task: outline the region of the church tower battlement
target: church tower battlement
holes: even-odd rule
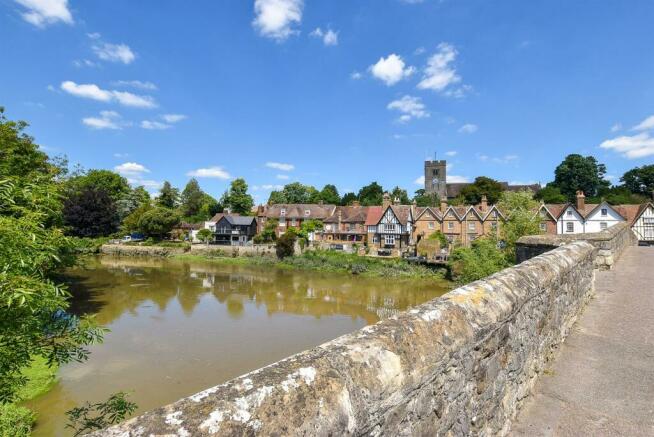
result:
[[[446,183],[447,185],[446,169],[447,165],[445,160],[426,160],[424,164],[425,176],[425,193],[430,194],[437,193],[440,199],[447,199],[447,192]]]

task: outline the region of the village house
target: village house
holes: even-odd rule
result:
[[[415,207],[413,228],[414,238],[413,238],[416,244],[423,240],[428,238],[437,231],[442,231],[442,216],[440,212],[437,208],[427,207]]]
[[[359,202],[355,202],[352,206],[337,206],[333,214],[322,221],[324,225],[322,231],[319,235],[319,240],[337,244],[359,244],[363,245],[366,241],[366,237],[367,233],[365,224],[369,208],[360,206]]]
[[[651,201],[640,206],[634,218],[633,222],[632,229],[639,241],[643,243],[654,244],[654,205]]]
[[[257,230],[256,218],[253,216],[245,216],[225,214],[211,228],[214,237],[212,242],[222,245],[243,246],[250,243],[256,234]]]
[[[400,205],[397,199],[392,205],[389,193],[384,193],[382,207],[369,207],[365,224],[367,227],[367,239],[368,247],[375,251],[379,255],[399,255],[413,243],[412,234],[413,212],[413,206],[409,205]]]
[[[323,222],[334,214],[336,207],[335,205],[319,204],[272,204],[274,205],[259,206],[257,213],[257,224],[258,232],[262,231],[267,221],[273,219],[278,220],[278,224],[275,230],[277,237],[281,236],[290,228],[300,229],[303,222],[310,220],[316,220]]]

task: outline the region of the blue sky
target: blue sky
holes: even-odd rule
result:
[[[87,168],[115,169],[154,192],[163,179],[181,187],[195,174],[205,190],[218,197],[233,177],[245,177],[260,203],[274,186],[294,181],[318,186],[333,182],[342,191],[357,188],[375,179],[388,189],[397,184],[414,192],[426,156],[448,158],[450,180],[471,180],[480,174],[515,182],[551,181],[554,167],[569,153],[594,154],[617,179],[626,169],[654,162],[654,59],[652,55],[654,2],[429,0],[226,0],[222,1],[32,0],[0,0],[0,44],[3,62],[0,71],[0,101],[10,118],[31,121],[30,131],[50,154],[62,154]]]

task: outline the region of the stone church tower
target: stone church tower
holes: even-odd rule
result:
[[[446,176],[446,160],[427,160],[424,165],[425,175],[425,190],[427,194],[437,193],[440,199],[447,199]]]

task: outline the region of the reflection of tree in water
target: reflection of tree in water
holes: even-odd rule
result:
[[[156,259],[103,257],[89,262],[89,269],[72,269],[67,279],[76,297],[74,307],[81,312],[100,312],[97,317],[99,323],[107,325],[127,311],[134,315],[142,305],[154,304],[162,313],[175,297],[185,315],[191,315],[203,296],[209,293],[226,306],[229,316],[237,318],[244,314],[246,303],[251,302],[259,308],[263,305],[269,315],[277,313],[288,313],[315,316],[347,315],[355,319],[361,317],[369,324],[437,296],[446,291],[440,284],[432,282],[350,277],[344,275],[294,271],[265,267],[255,267]]]

